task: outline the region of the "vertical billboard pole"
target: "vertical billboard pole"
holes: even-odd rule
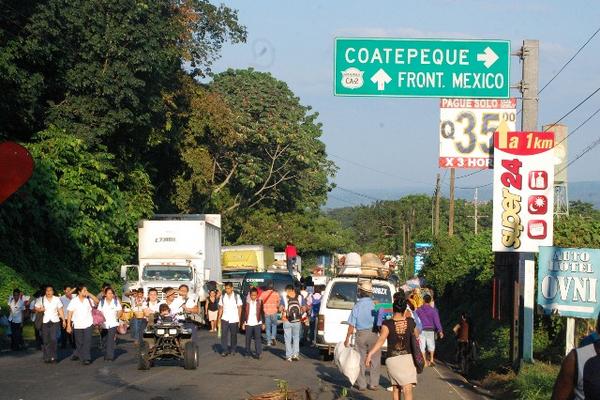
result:
[[[535,274],[534,253],[519,253],[518,270],[520,296],[519,303],[520,360],[527,362],[533,362],[533,330]],[[524,40],[522,50],[523,65],[522,70],[522,131],[536,131],[538,119],[538,87],[539,65],[539,40]]]

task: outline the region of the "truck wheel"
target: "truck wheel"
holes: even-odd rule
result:
[[[328,350],[329,349],[323,349],[321,350],[320,351],[321,355],[321,359],[324,361],[332,361],[333,359],[333,354],[330,354]]]
[[[140,346],[140,347],[138,355],[138,369],[141,370],[146,370],[150,369],[151,364],[149,360],[149,347],[147,343],[146,342],[142,342]]]
[[[196,368],[198,364],[198,358],[196,346],[190,341],[185,344],[184,351],[184,369],[189,370],[197,369]]]

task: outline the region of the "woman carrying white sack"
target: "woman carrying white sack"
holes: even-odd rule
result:
[[[404,315],[407,307],[407,300],[403,298],[398,298],[393,305],[393,314],[392,318],[383,322],[379,338],[375,345],[368,354],[365,361],[367,367],[371,365],[372,358],[376,353],[379,358],[378,352],[387,339],[388,343],[388,356],[386,360],[386,364],[389,376],[393,386],[392,400],[400,400],[402,392],[404,395],[404,400],[413,400],[412,390],[413,386],[417,384],[417,371],[413,357],[412,335],[415,335],[416,324],[413,319]],[[416,352],[421,351],[417,348]]]
[[[105,289],[103,298],[99,302],[98,308],[106,318],[102,325],[101,338],[105,352],[104,361],[113,361],[115,352],[117,327],[119,326],[119,320],[123,312],[121,304],[116,297],[114,291],[111,287]]]

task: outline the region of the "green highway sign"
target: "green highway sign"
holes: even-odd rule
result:
[[[335,38],[334,94],[338,96],[432,97],[497,98],[509,98],[510,86],[510,41],[504,40],[407,39],[377,38]]]

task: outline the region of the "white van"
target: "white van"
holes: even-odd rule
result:
[[[340,276],[332,279],[327,285],[322,298],[317,323],[317,329],[316,346],[319,348],[324,359],[328,358],[332,355],[336,344],[345,340],[348,328],[347,322],[353,307],[357,300],[358,281],[371,278],[352,276]],[[395,289],[393,284],[385,280],[372,278],[373,288],[373,300],[377,303],[392,303],[392,299]]]

